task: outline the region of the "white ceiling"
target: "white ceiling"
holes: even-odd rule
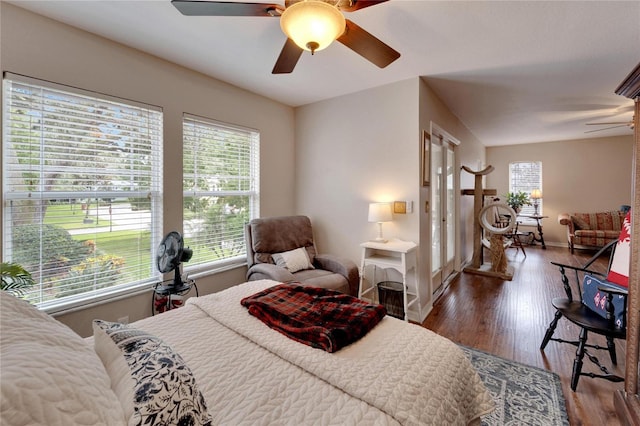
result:
[[[185,17],[166,0],[112,1],[29,1],[10,3],[149,53],[292,106],[298,106],[418,76],[423,77],[467,127],[488,146],[633,134],[631,128],[625,127],[592,133],[584,132],[605,126],[585,126],[587,122],[631,121],[632,101],[614,94],[614,90],[640,60],[640,1],[547,1],[440,1],[394,0],[344,15],[401,53],[402,57],[383,70],[378,68],[337,42],[313,56],[305,51],[292,74],[272,75],[271,71],[285,40],[277,18],[241,17]]]

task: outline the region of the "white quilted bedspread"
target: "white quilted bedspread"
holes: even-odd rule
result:
[[[92,346],[66,326],[25,302],[0,291],[0,426],[63,426],[124,425],[124,415],[117,398],[110,387],[110,380]]]
[[[467,359],[455,344],[420,327],[387,317],[361,340],[333,354],[295,342],[268,327],[248,313],[240,304],[240,299],[278,283],[271,281],[257,281],[236,286],[222,292],[199,298],[193,298],[182,308],[136,322],[132,326],[146,330],[160,337],[182,356],[194,374],[215,425],[386,425],[411,424],[464,425],[493,409],[493,402]],[[0,293],[0,365],[1,369],[0,425],[124,425],[124,415],[116,396],[110,388],[108,375],[93,349],[92,338],[83,339],[62,324],[24,302]]]
[[[206,400],[208,409],[216,425],[399,425],[397,421],[378,409],[345,393],[298,367],[293,365],[221,324],[194,305],[188,304],[182,308],[136,322],[132,326],[144,329],[157,335],[179,352],[191,369]]]
[[[494,404],[479,377],[463,353],[454,343],[419,326],[406,323],[388,316],[361,340],[333,354],[298,343],[271,329],[249,314],[239,303],[241,299],[277,283],[265,280],[246,283],[206,297],[191,299],[189,303],[197,306],[218,322],[308,373],[320,379],[316,382],[331,384],[327,392],[333,394],[339,389],[353,398],[386,414],[376,413],[378,423],[431,424],[464,425],[491,411]],[[277,377],[287,377],[291,368],[278,362],[272,366]],[[315,422],[314,416],[324,412],[316,408],[301,418],[308,422]],[[298,385],[294,380],[290,386]]]

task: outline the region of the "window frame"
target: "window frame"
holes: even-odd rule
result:
[[[187,141],[187,126],[202,126],[221,132],[238,132],[251,144],[247,149],[251,155],[246,166],[250,169],[249,178],[249,190],[219,190],[211,189],[203,190],[183,187],[183,230],[186,230],[185,200],[195,197],[249,196],[249,203],[248,220],[260,217],[260,131],[251,128],[222,122],[217,120],[188,113],[183,113],[183,174],[187,168],[185,162],[187,158],[185,151],[196,153]],[[218,271],[235,267],[246,263],[246,246],[244,242],[244,235],[240,235],[242,244],[241,250],[238,254],[220,259],[191,264],[183,264],[184,271],[192,277],[196,277],[209,274],[213,271]],[[208,178],[213,179],[220,177],[215,175]],[[194,183],[197,179],[195,173],[193,177]],[[183,175],[183,182],[187,183],[184,175]]]
[[[38,308],[48,313],[55,313],[74,310],[98,304],[105,301],[148,290],[161,276],[155,265],[154,247],[160,243],[163,221],[163,111],[160,107],[126,99],[16,74],[3,72],[3,126],[2,197],[3,201],[2,216],[2,261],[10,262],[13,258],[13,229],[9,225],[13,222],[12,209],[6,206],[15,200],[35,199],[45,201],[70,199],[145,198],[150,199],[151,213],[150,243],[152,252],[149,258],[151,269],[150,276],[98,289],[91,290],[56,299],[46,300],[35,303]],[[142,190],[122,190],[118,191],[95,188],[85,190],[57,191],[48,190],[40,183],[35,190],[22,190],[12,191],[7,172],[10,168],[7,152],[15,146],[12,142],[17,138],[10,134],[13,117],[9,117],[11,97],[7,93],[11,84],[30,85],[51,96],[56,93],[61,93],[59,103],[67,102],[75,97],[79,99],[88,98],[96,104],[117,104],[116,108],[148,112],[148,124],[153,127],[145,127],[152,143],[149,172],[143,175],[149,179],[150,186]],[[43,161],[36,169],[38,182],[43,181],[46,167]],[[42,229],[45,224],[44,217],[35,224]],[[50,131],[44,124],[40,124],[41,128],[40,132]],[[42,292],[44,280],[35,284]],[[42,105],[47,105],[48,99],[43,95]],[[79,103],[80,107],[91,108],[86,104]],[[80,173],[86,169],[78,168]],[[118,176],[114,170],[112,176]]]
[[[544,193],[542,186],[543,182],[543,172],[542,161],[531,161],[513,161],[509,163],[509,192],[514,192],[523,191],[530,195],[533,189],[539,189]],[[515,165],[528,165],[532,168],[537,167],[538,171],[537,182],[535,183],[528,182],[527,184],[519,185],[514,185],[514,181],[518,178],[515,174],[514,169]],[[524,205],[520,213],[524,215],[534,215],[534,209],[533,205]],[[521,224],[526,225],[536,225],[537,223],[535,219],[527,218],[522,218]],[[543,206],[542,199],[538,199],[538,214],[543,216]]]

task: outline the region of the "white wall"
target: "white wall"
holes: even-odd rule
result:
[[[487,147],[487,162],[495,167],[495,171],[487,177],[488,186],[497,189],[499,195],[508,192],[508,166],[511,161],[541,161],[543,177],[543,214],[550,217],[542,221],[545,243],[549,245],[567,246],[566,227],[557,223],[558,213],[591,212],[617,210],[622,204],[631,205],[633,136],[630,132],[629,136],[623,136],[495,147]]]
[[[0,51],[2,70],[163,107],[164,116],[164,231],[182,230],[182,113],[186,112],[256,129],[261,133],[261,214],[265,216],[291,214],[294,210],[294,112],[292,108],[122,45],[29,12],[0,1]],[[94,318],[113,320],[128,315],[131,321],[148,316],[150,312],[150,294],[146,293],[129,299],[57,317],[82,335],[91,334],[90,321]],[[199,294],[205,294],[245,281],[246,267],[198,279]]]
[[[318,250],[343,255],[357,262],[361,254],[359,244],[375,237],[377,233],[377,224],[367,222],[369,202],[408,200],[418,201],[419,165],[416,160],[418,156],[417,106],[417,78],[296,108],[296,212],[310,216],[317,234]],[[418,214],[394,215],[394,221],[383,225],[384,237],[396,237],[414,241],[418,232]]]
[[[361,251],[360,244],[377,236],[377,224],[367,222],[368,203],[410,200],[417,204],[419,195],[419,175],[418,79],[416,78],[296,108],[296,209],[298,213],[308,215],[312,221],[319,251],[344,256],[360,265]],[[393,237],[419,242],[419,214],[415,212],[410,214],[394,215],[393,222],[382,224],[385,238]]]
[[[296,211],[311,217],[316,232],[319,251],[342,255],[359,264],[361,255],[360,243],[376,237],[377,225],[367,222],[368,203],[376,201],[413,200],[414,213],[394,216],[394,221],[383,225],[384,237],[395,237],[420,243],[418,262],[422,319],[427,314],[432,304],[430,286],[430,216],[425,212],[424,203],[429,197],[429,188],[420,186],[420,164],[422,129],[429,130],[431,119],[461,141],[457,157],[464,164],[484,161],[484,147],[447,108],[422,79],[415,78],[296,108]],[[461,240],[464,245],[462,256],[467,258],[470,238],[467,223],[470,212],[468,200],[461,199]]]
[[[474,176],[459,170],[462,165],[468,166],[473,170],[479,170],[485,167],[485,147],[448,108],[437,95],[428,85],[428,79],[421,79],[420,106],[420,128],[429,131],[431,122],[436,124],[461,143],[456,149],[459,174],[458,187],[462,189],[474,189]],[[458,240],[459,244],[457,256],[461,265],[470,260],[473,254],[473,197],[461,195],[458,199],[459,212],[458,217]],[[421,246],[430,245],[430,218],[423,217],[421,224]],[[421,190],[421,211],[424,212],[424,202],[430,199],[430,187]]]

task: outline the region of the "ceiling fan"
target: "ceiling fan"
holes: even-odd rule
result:
[[[633,130],[634,128],[634,117],[630,121],[608,122],[586,123],[584,124],[589,125],[599,125],[610,126],[608,127],[587,131],[584,133],[590,133],[602,131],[626,126]]]
[[[310,51],[312,55],[316,52],[323,49],[336,40],[379,67],[384,68],[400,57],[400,53],[351,21],[345,18],[342,12],[353,12],[388,1],[389,0],[285,0],[285,5],[260,3],[184,0],[172,0],[172,4],[183,14],[189,16],[241,16],[264,17],[280,17],[280,25],[287,38],[273,69],[272,74],[291,73],[295,67],[304,50]]]

